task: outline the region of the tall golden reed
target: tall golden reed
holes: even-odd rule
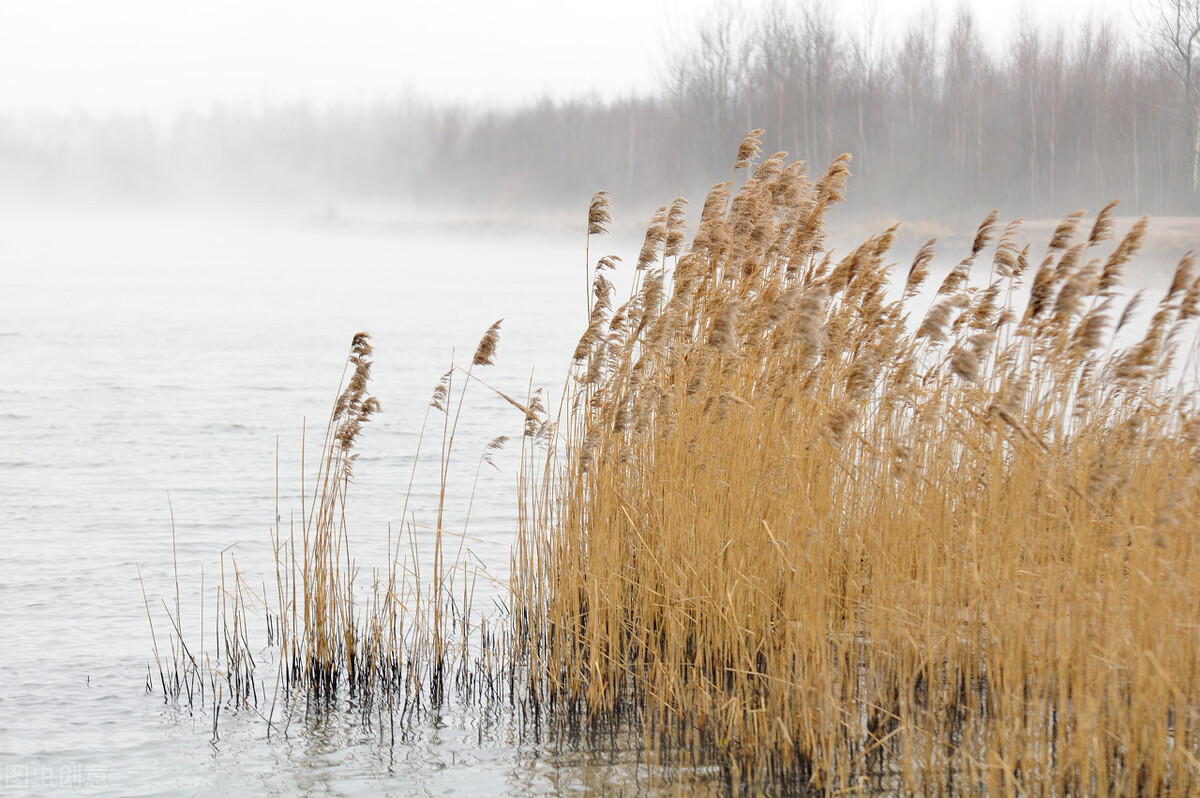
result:
[[[514,651],[525,665],[530,703],[593,719],[636,718],[657,748],[724,764],[732,784],[790,784],[831,791],[864,788],[932,793],[1190,795],[1200,791],[1200,425],[1194,392],[1200,281],[1186,256],[1137,343],[1113,352],[1110,342],[1134,314],[1116,292],[1121,273],[1146,233],[1142,219],[1113,248],[1111,204],[1084,230],[1082,212],[1063,221],[1040,262],[993,213],[981,225],[968,255],[923,299],[934,243],[922,248],[894,295],[885,259],[895,227],[836,260],[824,245],[824,216],[843,196],[850,157],[842,156],[814,183],[781,153],[757,165],[760,130],[740,147],[736,167],[750,173],[730,201],[731,184],[717,185],[706,202],[691,246],[658,258],[671,215],[660,210],[647,236],[632,297],[618,308],[600,267],[560,429],[565,441],[528,468],[547,482],[528,486],[513,585]]]
[[[217,591],[214,657],[184,640],[177,597],[168,658],[154,645],[164,697],[213,704],[214,735],[222,706],[271,714],[346,694],[410,723],[421,706],[447,698],[510,703],[528,718],[620,724],[641,732],[659,760],[721,766],[732,788],[920,793],[1190,795],[1200,790],[1200,419],[1195,399],[1200,281],[1189,253],[1150,313],[1144,332],[1123,349],[1143,295],[1120,297],[1120,277],[1147,233],[1143,218],[1114,245],[1112,203],[1087,227],[1080,211],[1060,223],[1039,262],[994,212],[979,226],[968,255],[927,292],[935,242],[924,245],[894,291],[885,261],[894,226],[836,260],[825,244],[825,216],[843,197],[850,158],[842,155],[814,182],[781,152],[759,163],[761,131],[753,131],[739,149],[735,170],[748,173],[736,194],[733,181],[714,186],[687,247],[682,199],[656,212],[638,258],[631,297],[619,306],[609,276],[619,258],[590,259],[591,240],[611,222],[607,194],[596,194],[588,214],[589,312],[557,424],[548,424],[537,394],[522,402],[496,391],[526,417],[519,534],[514,551],[507,630],[472,618],[470,592],[454,587],[460,561],[443,548],[448,467],[465,389],[494,358],[499,322],[487,331],[468,367],[453,366],[438,385],[429,411],[443,414],[432,577],[409,523],[367,596],[356,596],[344,514],[359,432],[380,407],[367,391],[372,354],[369,336],[356,335],[299,530],[275,528],[276,596],[256,592],[231,555]],[[268,640],[280,646],[275,688],[258,679],[246,622],[253,613],[266,617]]]

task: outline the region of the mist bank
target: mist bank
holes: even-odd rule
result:
[[[546,101],[515,108],[465,107],[407,95],[358,104],[284,103],[260,107],[216,106],[161,120],[146,114],[0,114],[0,193],[21,201],[74,198],[141,203],[264,203],[331,218],[353,217],[365,206],[401,215],[499,217],[550,218],[585,207],[594,190],[607,188],[624,217],[640,224],[649,211],[679,194],[699,202],[712,184],[730,178],[711,166],[726,162],[750,128],[765,128],[764,147],[808,160],[816,175],[841,152],[853,153],[852,205],[861,221],[903,218],[968,224],[996,206],[1009,216],[1054,217],[1119,198],[1123,214],[1194,215],[1198,206],[1197,86],[1200,70],[1171,46],[1170,29],[1148,25],[1132,40],[1101,23],[1050,32],[1020,26],[1001,48],[987,48],[969,12],[948,20],[925,15],[890,37],[871,26],[847,30],[816,3],[789,9],[777,6],[749,19],[729,11],[669,40],[669,67],[656,93],[613,101]]]

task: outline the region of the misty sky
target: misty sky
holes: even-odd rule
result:
[[[102,0],[0,0],[0,110],[139,109],[168,113],[183,108],[205,109],[211,102],[284,101],[298,98],[357,101],[394,97],[409,90],[429,100],[462,100],[491,104],[527,101],[544,95],[613,97],[654,88],[661,77],[675,37],[691,32],[713,4],[707,0],[606,0],[592,3],[536,0],[461,0],[444,3],[374,0]],[[1135,19],[1153,0],[1056,0],[1023,5],[1043,25],[1075,24],[1088,17],[1109,18],[1136,37]],[[954,0],[845,0],[829,3],[845,21],[855,23],[872,7],[884,22],[881,31],[896,30],[906,17],[937,6],[945,27],[959,4]],[[974,10],[985,34],[997,41],[1012,29],[1022,4],[992,0],[964,0]],[[772,0],[742,0],[745,14]]]

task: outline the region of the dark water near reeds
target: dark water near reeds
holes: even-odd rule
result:
[[[532,381],[556,394],[584,320],[583,236],[563,233],[404,232],[378,227],[106,213],[46,213],[7,208],[0,213],[0,786],[5,794],[87,793],[100,795],[264,793],[513,794],[654,791],[654,779],[639,778],[638,745],[538,743],[511,722],[457,709],[424,717],[398,735],[363,726],[354,712],[293,721],[286,734],[267,735],[267,725],[250,713],[222,713],[216,740],[209,712],[172,706],[146,685],[153,654],[138,567],[162,636],[162,599],[175,606],[171,516],[174,512],[184,632],[200,641],[201,590],[211,597],[224,549],[253,582],[273,579],[268,533],[279,511],[284,529],[299,504],[303,424],[308,421],[308,457],[315,455],[353,334],[364,329],[376,337],[374,391],[385,408],[363,435],[348,520],[362,588],[369,588],[371,567],[385,565],[389,524],[398,529],[417,440],[430,395],[454,348],[468,359],[485,328],[503,316],[498,364],[480,374],[499,389],[524,398]],[[450,528],[461,528],[483,446],[494,437],[508,434],[515,443],[481,470],[464,548],[495,580],[477,579],[475,605],[482,611],[502,592],[516,525],[517,453],[523,418],[510,405],[475,384],[468,390],[453,466]],[[429,436],[408,511],[420,531],[433,523],[437,435]],[[631,260],[638,242],[601,241],[592,256],[614,251]],[[266,647],[265,629],[253,628],[250,641]]]

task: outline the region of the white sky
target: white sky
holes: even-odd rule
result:
[[[168,113],[184,107],[204,108],[213,102],[254,102],[307,98],[320,101],[385,99],[410,89],[430,99],[463,100],[493,104],[590,94],[607,98],[654,88],[679,32],[690,33],[713,0],[602,0],[598,2],[519,0],[203,0],[0,0],[0,110],[137,109]],[[1041,0],[1024,4],[1002,0],[961,0],[974,11],[985,35],[1002,38],[1011,28],[1022,6],[1043,25],[1073,24],[1084,18],[1106,17],[1136,37],[1134,18],[1155,0]],[[849,22],[861,19],[867,8],[876,8],[890,30],[931,5],[938,7],[944,27],[958,7],[956,0],[830,0],[829,6]],[[741,0],[746,14],[771,0]]]

